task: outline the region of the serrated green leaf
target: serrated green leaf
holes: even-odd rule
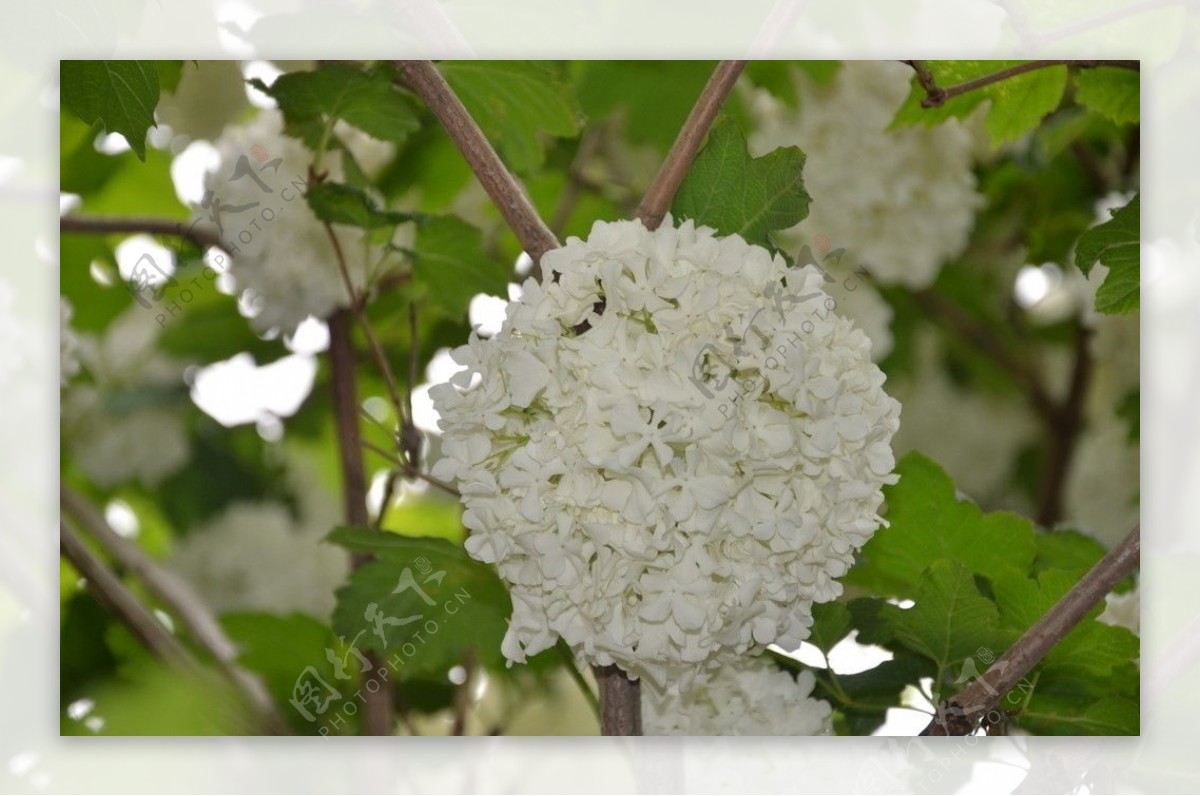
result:
[[[846,583],[860,586],[875,594],[899,597],[914,597],[913,588],[930,562],[946,559],[960,562],[972,573],[985,576],[1011,568],[1024,572],[1032,565],[1035,552],[1033,524],[1028,519],[1007,512],[983,513],[976,504],[956,497],[954,483],[941,467],[924,455],[914,451],[903,457],[897,467],[900,482],[885,489],[889,527],[880,529],[862,549],[859,562],[845,578]]]
[[[540,136],[573,137],[578,134],[580,112],[569,85],[556,68],[543,62],[474,60],[470,61],[445,61],[439,64],[439,70],[511,169],[525,174],[540,167],[545,159],[545,146]]]
[[[981,594],[970,571],[960,563],[948,560],[934,561],[921,577],[916,593],[916,605],[906,610],[892,605],[885,606],[884,619],[893,627],[896,641],[932,660],[940,667],[947,667],[969,658],[982,648],[995,649],[1001,645],[1003,638],[1000,631],[999,613],[995,604]]]
[[[335,119],[341,119],[373,137],[384,141],[401,142],[420,127],[415,107],[411,101],[392,87],[394,72],[388,67],[367,71],[342,64],[329,64],[312,71],[289,73],[279,76],[269,88],[258,79],[250,83],[277,101],[288,125],[288,132],[305,140],[310,147],[317,147],[322,134]]]
[[[376,560],[356,569],[347,585],[338,590],[333,622],[334,631],[361,649],[377,650],[385,655],[399,679],[444,674],[474,648],[481,664],[490,668],[504,665],[500,647],[512,609],[508,593],[492,569],[470,558],[462,547],[442,539],[410,537],[365,529],[337,528],[327,539],[353,552],[372,554]]]
[[[1110,314],[1123,314],[1137,310],[1140,303],[1140,193],[1126,205],[1112,212],[1109,220],[1090,229],[1081,236],[1076,247],[1075,263],[1086,276],[1098,261],[1108,267],[1109,272],[1096,292],[1095,306],[1098,311]]]
[[[936,673],[933,663],[916,655],[902,652],[896,657],[866,671],[849,675],[831,675],[827,672],[817,671],[816,696],[831,702],[841,714],[848,734],[869,735],[884,723],[888,709],[899,705],[901,694],[907,686],[918,684],[923,677],[933,677]]]
[[[1035,734],[1054,735],[1139,735],[1140,718],[1138,704],[1132,700],[1116,697],[1107,697],[1087,704],[1074,699],[1035,693],[1029,704],[1017,717],[1019,725]]]
[[[363,189],[340,183],[327,182],[309,186],[306,195],[306,201],[319,220],[333,224],[342,224],[370,230],[396,225],[404,222],[420,220],[421,216],[417,214],[381,209]]]
[[[1094,538],[1071,529],[1059,529],[1051,532],[1038,533],[1035,537],[1037,552],[1034,564],[1035,574],[1044,570],[1056,569],[1071,572],[1085,572],[1101,559],[1106,551],[1103,545]]]
[[[477,228],[455,216],[440,216],[429,219],[420,227],[414,248],[413,273],[416,281],[426,290],[433,305],[456,318],[465,317],[471,298],[480,292],[505,297],[509,269],[493,259],[485,252],[481,233]]]
[[[144,160],[146,152],[146,134],[149,128],[155,126],[154,111],[159,99],[159,73],[155,61],[86,61],[73,60],[60,62],[61,102],[64,107],[88,124],[99,123],[108,131],[123,135],[140,160]]]
[[[758,158],[751,158],[745,139],[735,122],[726,119],[716,125],[677,192],[672,209],[676,219],[693,219],[696,223],[713,227],[722,235],[740,235],[750,243],[770,247],[769,232],[793,227],[807,216],[810,198],[804,188],[802,173],[805,157],[798,147],[782,147]]]
[[[896,127],[918,124],[932,126],[953,118],[966,118],[982,101],[991,100],[985,123],[993,149],[1003,143],[1016,140],[1039,125],[1042,119],[1058,107],[1066,87],[1067,67],[1062,65],[1036,69],[958,95],[937,108],[923,108],[920,103],[926,98],[926,93],[914,76],[909,96],[898,111],[891,126]],[[932,60],[923,62],[929,69],[939,87],[944,90],[1025,62],[1021,61],[942,61]]]
[[[1140,118],[1140,71],[1110,67],[1099,67],[1094,69],[1081,70],[1076,77],[1076,100],[1091,110],[1104,116],[1117,124],[1138,123]]]

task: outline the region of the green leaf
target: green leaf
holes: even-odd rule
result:
[[[580,129],[580,112],[569,85],[557,69],[542,61],[443,61],[439,66],[441,73],[507,163],[516,172],[527,173],[540,167],[545,159],[545,148],[541,136],[574,137]]]
[[[1076,100],[1090,110],[1100,114],[1118,124],[1138,123],[1140,118],[1140,71],[1110,67],[1099,67],[1094,69],[1082,69],[1076,76]]]
[[[175,92],[181,79],[185,61],[181,60],[159,60],[154,62],[157,69],[160,89],[165,92]],[[196,68],[197,63],[193,61],[192,68]]]
[[[322,725],[316,715],[311,722],[290,704],[297,684],[318,677],[339,692],[339,697],[332,699],[325,712],[331,717],[343,707],[342,699],[354,699],[360,668],[352,654],[337,642],[330,628],[315,618],[302,614],[292,614],[287,617],[264,613],[241,612],[222,615],[220,621],[226,632],[239,648],[238,663],[247,669],[262,676],[268,690],[294,729],[309,734],[316,734]],[[341,671],[336,671],[328,653],[332,653],[334,659],[345,659]]]
[[[827,85],[832,82],[840,68],[842,62],[837,60],[808,60],[790,61],[752,60],[745,66],[745,74],[754,84],[767,90],[775,97],[791,108],[799,108],[799,96],[794,75],[797,70],[803,73],[817,85]]]
[[[1034,566],[1035,573],[1045,570],[1055,569],[1078,573],[1085,572],[1101,559],[1106,551],[1103,545],[1093,537],[1070,529],[1060,529],[1052,532],[1039,533],[1034,537],[1037,550]]]
[[[896,658],[883,662],[871,669],[851,675],[836,675],[818,670],[814,672],[817,676],[816,696],[831,702],[841,714],[840,724],[845,726],[846,734],[869,735],[883,724],[888,709],[899,705],[901,692],[910,685],[916,685],[923,677],[932,677],[937,673],[929,661],[913,654],[901,652]]]
[[[506,296],[509,268],[491,258],[484,249],[482,235],[479,229],[455,216],[441,216],[428,219],[420,228],[415,242],[413,270],[415,279],[427,292],[434,305],[454,318],[465,317],[471,298],[478,293],[486,293],[502,297]]]
[[[647,144],[662,152],[667,152],[717,64],[713,61],[672,60],[664,61],[585,61],[576,65],[579,101],[585,113],[594,123],[618,115],[624,120],[623,128],[628,139],[635,144]],[[774,63],[751,61],[748,70],[761,63]]]
[[[917,124],[932,126],[953,118],[966,118],[982,101],[991,100],[985,123],[993,149],[1006,142],[1016,140],[1039,125],[1042,119],[1057,108],[1065,91],[1068,71],[1065,65],[1032,70],[961,94],[934,108],[925,108],[920,105],[927,95],[914,76],[910,93],[892,123],[892,128]],[[1020,61],[932,61],[925,61],[939,88],[946,89],[1024,63]]]
[[[252,85],[275,99],[284,115],[290,133],[304,139],[311,148],[319,147],[321,135],[330,128],[334,120],[341,119],[373,137],[384,141],[401,142],[420,127],[414,103],[391,86],[395,72],[389,67],[366,71],[342,64],[329,64],[312,71],[281,74],[269,88],[258,79],[250,81]]]
[[[359,648],[383,652],[399,679],[444,674],[474,648],[482,665],[495,668],[504,665],[500,647],[512,608],[506,589],[491,568],[470,558],[462,548],[443,539],[406,537],[397,534],[354,528],[338,528],[327,538],[354,553],[371,553],[376,559],[354,571],[348,585],[338,590],[333,625],[335,632]]]
[[[981,594],[970,571],[960,563],[947,560],[934,561],[921,578],[916,594],[916,605],[906,610],[892,605],[886,606],[884,616],[894,630],[896,639],[910,649],[931,659],[941,668],[963,661],[982,648],[996,649],[1001,644],[999,613],[995,604]]]
[[[348,225],[371,230],[420,219],[421,215],[381,209],[363,189],[340,183],[326,182],[310,186],[306,194],[306,200],[318,219],[325,222]]]
[[[88,124],[99,123],[108,131],[123,135],[139,159],[145,160],[147,130],[155,125],[154,111],[159,99],[159,73],[155,61],[95,61],[63,60],[60,67],[61,101],[64,107]]]
[[[851,612],[847,605],[841,602],[832,602],[813,605],[812,612],[814,621],[807,641],[815,646],[827,655],[836,645],[850,633],[853,628]]]
[[[1140,715],[1138,704],[1131,700],[1118,697],[1106,697],[1090,703],[1082,703],[1077,699],[1035,693],[1029,704],[1017,717],[1019,725],[1035,734],[1058,735],[1139,735]]]
[[[845,582],[885,596],[913,597],[913,588],[929,563],[944,559],[960,562],[972,573],[987,576],[1010,567],[1023,572],[1030,568],[1035,552],[1033,524],[1027,519],[1007,512],[984,513],[972,502],[957,499],[953,482],[941,467],[924,455],[914,451],[903,457],[897,467],[900,482],[885,489],[889,527],[881,528],[863,548],[858,565],[847,574]]]
[[[1140,193],[1126,205],[1114,211],[1109,220],[1085,232],[1080,238],[1076,247],[1075,263],[1086,276],[1098,261],[1108,267],[1109,273],[1096,292],[1095,306],[1098,311],[1110,314],[1123,314],[1138,310],[1140,302]]]
[[[790,228],[807,217],[810,198],[804,188],[802,174],[805,157],[798,147],[782,147],[758,158],[752,158],[740,129],[729,119],[717,124],[676,194],[672,209],[676,218],[687,218],[715,228],[722,235],[740,235],[750,243],[770,247],[769,232]]]

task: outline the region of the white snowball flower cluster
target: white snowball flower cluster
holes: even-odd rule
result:
[[[214,208],[220,219],[221,235],[232,255],[231,272],[240,291],[249,291],[256,313],[251,322],[260,331],[276,328],[287,334],[310,315],[323,318],[339,307],[349,306],[349,299],[332,244],[324,227],[306,203],[304,193],[314,155],[300,140],[284,135],[282,115],[278,110],[265,110],[246,125],[228,127],[215,142],[221,160],[205,179],[207,206],[195,208],[200,220],[214,225]],[[334,224],[354,288],[359,289],[387,255],[384,247],[369,243],[363,229]],[[340,124],[344,142],[367,169],[377,168],[391,153],[391,146]],[[329,181],[343,180],[342,152],[332,149],[326,153],[319,167]]]
[[[135,305],[114,319],[101,338],[79,334],[79,360],[93,380],[73,383],[62,398],[62,434],[75,463],[96,486],[111,487],[135,478],[147,486],[154,486],[183,466],[191,456],[190,443],[186,423],[187,403],[183,383],[184,363],[164,355],[155,348],[160,328],[153,313]]]
[[[299,523],[281,502],[248,502],[234,504],[203,526],[191,530],[170,556],[168,566],[190,584],[214,610],[221,612],[239,610],[271,612],[283,615],[298,611],[322,618],[329,616],[334,609],[334,592],[344,581],[350,567],[345,553],[322,541],[330,526]]]
[[[746,659],[723,666],[698,678],[688,686],[667,688],[644,687],[642,703],[643,732],[647,735],[712,736],[791,736],[832,734],[831,707],[828,702],[810,697],[816,683],[813,672],[805,670],[794,676],[773,664],[769,659],[759,657]]]
[[[869,359],[869,341],[851,322],[829,311],[821,273],[812,268],[792,269],[762,248],[687,222],[676,228],[670,219],[652,233],[637,222],[596,223],[586,241],[575,238],[542,258],[545,285],[529,279],[499,333],[486,341],[475,336],[452,355],[466,370],[430,390],[445,438],[434,476],[459,482],[470,555],[497,566],[510,588],[515,609],[502,650],[514,662],[547,648],[561,635],[582,659],[662,683],[669,675],[685,677],[773,642],[793,649],[807,636],[812,603],[834,599],[855,552],[878,528],[882,485],[894,482],[890,440],[898,425],[899,405],[883,392],[884,375]]]
[[[304,459],[291,458],[285,477],[299,504],[295,513],[282,503],[273,501],[234,503],[210,520],[190,530],[170,554],[166,565],[180,575],[218,612],[241,610],[271,612],[283,615],[299,611],[325,620],[333,611],[336,589],[344,583],[350,567],[347,553],[323,541],[330,528],[339,522],[340,510],[336,496],[322,481],[316,467]]]
[[[64,388],[80,370],[79,353],[79,339],[69,324],[73,314],[73,307],[66,298],[60,296],[60,388]]]
[[[965,248],[977,210],[982,204],[972,169],[974,145],[973,134],[955,119],[933,127],[887,129],[909,92],[912,69],[895,61],[845,61],[829,86],[820,86],[799,72],[795,76],[800,108],[792,111],[764,92],[756,95],[754,105],[758,128],[750,143],[759,152],[796,144],[807,154],[803,180],[812,200],[809,216],[791,231],[794,236],[811,241],[820,234],[851,253],[854,263],[866,262],[876,280],[918,288],[930,286],[944,262]]]

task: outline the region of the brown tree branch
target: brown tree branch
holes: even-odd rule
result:
[[[184,222],[160,218],[140,217],[81,216],[68,215],[60,218],[60,233],[72,233],[97,235],[126,233],[131,234],[141,233],[177,237],[190,241],[202,250],[215,247],[226,249],[218,231],[202,225],[197,221],[185,226]]]
[[[1140,562],[1140,526],[1135,526],[1128,536],[1102,559],[1003,655],[982,675],[956,696],[939,705],[937,715],[920,735],[968,735],[975,731],[989,715],[996,711],[999,701],[1027,675],[1058,642],[1072,630],[1093,607],[1100,603],[1116,584],[1133,572]]]
[[[405,86],[418,95],[437,118],[463,155],[482,186],[493,201],[529,256],[537,263],[544,253],[560,246],[559,241],[541,219],[521,186],[505,166],[474,120],[433,63],[429,61],[396,61],[396,65]]]
[[[638,217],[648,229],[656,229],[669,209],[676,192],[691,166],[709,129],[745,66],[747,61],[722,61],[717,66],[680,131],[666,159],[655,177],[638,210]]]
[[[1010,374],[1014,381],[1023,388],[1038,415],[1044,419],[1055,418],[1058,408],[1048,392],[1039,373],[1022,358],[1009,349],[1005,342],[984,325],[979,323],[957,305],[929,288],[911,292],[913,299],[933,320],[947,330],[970,344]]]
[[[115,574],[108,569],[65,524],[60,523],[60,553],[79,573],[86,581],[86,587],[107,610],[127,626],[136,637],[156,656],[170,663],[190,669],[199,669],[198,664],[186,649],[149,610],[138,601]]]
[[[1063,494],[1082,424],[1085,397],[1091,380],[1092,362],[1090,347],[1091,333],[1082,327],[1077,330],[1074,347],[1074,364],[1068,394],[1048,420],[1050,440],[1049,461],[1038,504],[1036,519],[1039,524],[1048,528],[1053,526],[1061,517]]]
[[[342,308],[327,318],[330,338],[329,350],[332,372],[333,401],[343,484],[344,517],[349,525],[366,528],[370,525],[366,501],[367,485],[361,448],[362,442],[358,418],[359,410],[355,377],[355,356],[351,335],[351,312]],[[364,689],[364,729],[367,735],[392,735],[392,713],[390,681],[379,656],[374,653],[366,653],[371,669],[364,675],[379,682],[377,690]],[[356,568],[372,560],[368,554],[355,554],[351,560]]]
[[[65,484],[60,487],[60,502],[62,507],[104,550],[113,560],[140,580],[151,594],[175,616],[194,643],[210,655],[223,675],[237,687],[272,730],[285,731],[286,723],[261,678],[237,665],[237,647],[226,634],[211,611],[191,588],[148,555],[138,546],[116,533],[96,506]]]
[[[625,672],[615,665],[601,667],[596,666],[592,669],[598,685],[601,713],[601,726],[602,736],[630,736],[643,735],[640,694],[640,681],[629,679]]]
[[[906,60],[902,62],[912,67],[917,74],[918,82],[926,92],[926,96],[921,102],[922,107],[927,108],[939,107],[952,98],[989,85],[1032,71],[1049,67],[1063,65],[1084,68],[1112,67],[1140,71],[1140,62],[1136,60],[1044,60],[1030,61],[1020,64],[952,86],[943,88],[938,86],[934,77],[924,62],[913,60]]]

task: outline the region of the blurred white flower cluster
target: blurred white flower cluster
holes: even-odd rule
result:
[[[315,469],[294,460],[286,476],[300,503],[295,512],[279,501],[235,502],[206,523],[190,529],[171,554],[166,564],[188,582],[215,611],[264,611],[283,615],[299,611],[325,620],[334,610],[335,590],[344,583],[350,567],[347,554],[322,540],[339,520],[338,504],[331,490],[321,484]]]
[[[682,688],[644,687],[642,701],[643,730],[645,735],[711,736],[791,736],[832,734],[831,707],[827,701],[811,698],[815,682],[813,672],[806,670],[794,675],[781,669],[766,657],[746,659],[723,666],[703,675],[690,685]]]
[[[875,281],[918,289],[931,286],[944,262],[964,251],[977,211],[983,204],[972,169],[976,147],[973,132],[955,119],[931,128],[921,126],[887,129],[908,94],[912,70],[896,61],[845,61],[829,85],[819,85],[797,69],[794,75],[800,107],[791,109],[762,89],[755,92],[751,104],[757,127],[749,142],[756,155],[784,146],[798,145],[805,153],[804,184],[812,199],[809,215],[799,225],[776,236],[793,255],[807,244],[822,267],[839,277],[831,291],[842,313],[858,321],[873,341],[876,360],[891,350],[891,309],[864,279],[851,275],[858,266],[865,266]],[[842,258],[823,262],[826,253],[845,248]]]
[[[670,218],[653,233],[637,222],[596,223],[587,241],[575,238],[543,258],[544,285],[528,279],[498,335],[457,348],[453,358],[467,368],[431,390],[445,438],[434,476],[457,482],[464,499],[469,554],[497,567],[511,587],[514,612],[502,650],[517,663],[563,637],[581,659],[596,665],[614,665],[659,685],[728,662],[773,642],[794,649],[808,633],[812,603],[834,599],[855,552],[880,525],[881,486],[894,481],[890,441],[898,426],[899,405],[882,391],[884,375],[869,359],[869,341],[851,322],[831,312],[818,270],[792,269],[762,248],[687,222],[676,228]]]
[[[1130,590],[1120,594],[1114,592],[1106,595],[1104,611],[1097,617],[1097,621],[1119,627],[1123,627],[1140,636],[1140,583]]]
[[[338,308],[349,306],[348,291],[327,231],[308,205],[304,196],[314,155],[300,140],[283,134],[283,118],[278,110],[264,110],[247,124],[227,127],[215,143],[221,160],[205,177],[206,196],[197,211],[199,219],[218,228],[232,256],[231,275],[255,313],[251,322],[260,332],[275,328],[288,335],[309,315],[323,318]],[[369,241],[363,229],[334,225],[352,283],[358,291],[389,255],[384,247]],[[392,144],[378,141],[341,122],[334,127],[336,135],[367,174],[377,169],[395,152]],[[344,176],[343,152],[331,146],[318,166],[327,180],[341,182]]]
[[[147,486],[155,486],[185,464],[191,453],[186,421],[187,405],[183,376],[186,364],[159,352],[156,346],[161,329],[153,313],[134,305],[113,320],[101,338],[82,333],[77,335],[78,361],[90,376],[90,380],[75,379],[64,392],[61,403],[62,435],[78,467],[97,487],[112,487],[135,478]]]

